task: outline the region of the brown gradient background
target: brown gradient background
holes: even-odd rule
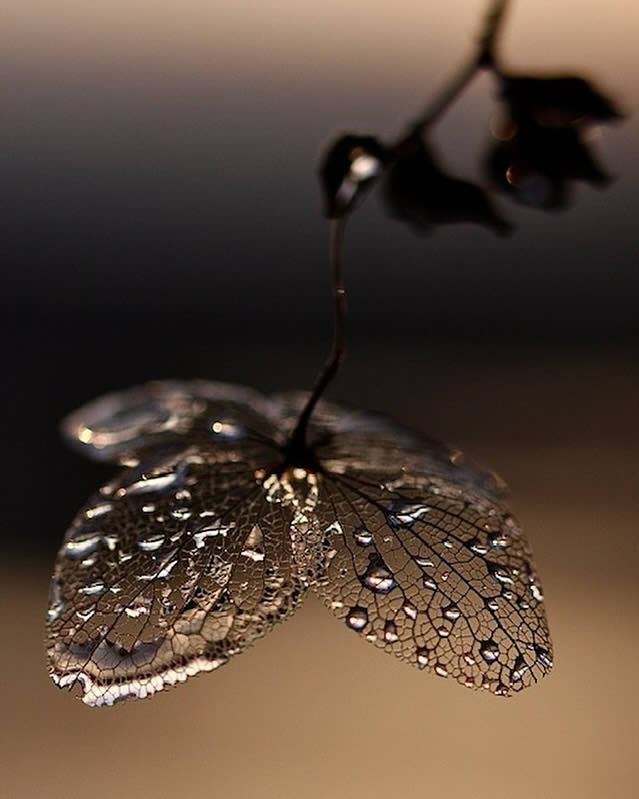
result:
[[[311,168],[324,140],[343,127],[392,133],[423,104],[465,53],[485,3],[349,2],[203,2],[10,2],[0,37],[3,82],[2,227],[7,267],[0,304],[6,329],[2,402],[2,509],[5,522],[0,565],[0,797],[247,797],[472,797],[476,799],[635,799],[639,782],[638,737],[639,377],[637,371],[638,262],[636,120],[606,131],[598,146],[617,182],[605,194],[580,187],[575,208],[558,217],[501,205],[518,227],[511,241],[496,241],[485,231],[463,225],[422,241],[384,218],[373,198],[353,222],[346,248],[353,346],[333,396],[357,405],[376,407],[431,435],[455,442],[498,470],[512,486],[512,505],[528,531],[543,579],[556,651],[556,667],[544,682],[509,701],[477,694],[389,659],[345,629],[311,596],[294,618],[228,666],[151,700],[95,711],[55,689],[46,676],[41,638],[49,572],[61,535],[77,507],[110,470],[66,452],[55,430],[61,415],[100,392],[157,376],[194,376],[242,382],[267,390],[308,385],[327,344],[326,231]],[[637,104],[639,5],[624,1],[522,0],[514,3],[504,42],[505,59],[523,69],[568,68],[594,76],[630,113]],[[437,130],[437,141],[456,173],[474,175],[491,113],[490,81],[480,77]]]

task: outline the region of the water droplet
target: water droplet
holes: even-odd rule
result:
[[[450,633],[450,629],[446,627],[442,626],[436,629],[439,636],[444,638],[449,637]]]
[[[165,536],[161,533],[154,532],[146,535],[138,541],[138,547],[141,551],[148,552],[152,552],[157,550],[161,547],[165,540]]]
[[[387,521],[390,527],[394,530],[398,530],[404,528],[411,528],[419,519],[430,511],[430,508],[419,502],[413,502],[395,501],[391,506],[387,514]]]
[[[487,663],[491,663],[497,660],[499,656],[499,649],[496,643],[491,640],[483,642],[480,648],[480,652],[482,656]]]
[[[425,576],[423,579],[423,586],[428,589],[433,591],[437,590],[437,584],[433,578]]]
[[[511,681],[516,682],[521,680],[524,674],[529,668],[521,654],[516,659],[513,668],[510,673]]]
[[[476,664],[476,660],[474,656],[470,653],[466,653],[463,657],[464,657],[464,661],[469,665],[472,666]]]
[[[360,527],[353,531],[353,536],[356,542],[359,546],[366,547],[372,544],[373,540],[373,534],[368,530],[364,527]]]
[[[388,643],[393,643],[398,640],[398,636],[397,627],[394,621],[390,620],[386,620],[384,627],[384,640]]]
[[[131,618],[137,618],[143,615],[148,615],[149,611],[148,605],[144,602],[140,601],[131,606],[126,607],[124,610],[125,614]]]
[[[175,493],[175,499],[178,501],[191,502],[192,498],[191,492],[188,489],[184,488],[179,490]]]
[[[499,605],[496,599],[495,598],[491,598],[486,601],[486,607],[490,610],[494,612],[498,610],[499,609]]]
[[[447,549],[452,549],[454,545],[453,542],[447,539],[443,542],[443,546]]]
[[[454,604],[450,604],[443,610],[443,614],[445,618],[451,621],[455,621],[461,617],[461,613],[458,607]]]
[[[529,586],[529,590],[534,599],[539,602],[543,602],[544,598],[542,590],[540,585],[536,582],[532,581]]]
[[[450,571],[446,570],[443,570],[439,575],[439,577],[442,582],[446,582],[449,579],[450,575]]]
[[[95,614],[96,610],[96,605],[91,605],[86,608],[77,610],[75,615],[83,622],[87,621]]]
[[[110,512],[113,508],[113,504],[109,502],[99,504],[85,511],[85,515],[87,519],[92,519],[106,514]]]
[[[192,513],[191,509],[187,507],[179,507],[175,508],[171,511],[171,515],[174,519],[181,520],[185,520],[191,517]]]
[[[482,556],[487,554],[489,547],[481,542],[475,538],[468,542],[467,543],[468,548],[475,554]]]
[[[47,611],[47,623],[54,623],[60,616],[64,608],[64,603],[61,597],[59,584],[56,582],[52,582],[49,591],[49,605]]]
[[[103,593],[106,589],[104,582],[98,580],[79,588],[79,593],[89,596]]]
[[[448,672],[446,668],[443,664],[437,663],[434,668],[435,673],[439,676],[444,678],[448,676]]]
[[[110,551],[114,551],[119,543],[119,536],[112,534],[107,534],[103,536],[104,542],[109,550]]]
[[[553,667],[553,661],[551,656],[549,652],[545,648],[539,647],[535,647],[535,652],[537,660],[544,666],[549,669]]]
[[[233,440],[238,439],[242,434],[242,428],[239,426],[228,421],[219,420],[215,420],[210,423],[210,430],[216,437]]]
[[[509,539],[505,534],[501,532],[497,532],[490,535],[488,540],[491,547],[495,548],[499,548],[503,549],[507,547],[509,543]]]
[[[142,505],[142,509],[141,507],[142,512],[147,513],[151,513],[155,511],[156,509],[156,505],[152,503],[149,503]]]
[[[368,588],[377,593],[387,593],[395,588],[397,584],[392,573],[381,559],[377,558],[371,561],[365,573],[360,578],[361,582]]]
[[[68,540],[62,547],[61,554],[73,558],[83,558],[93,552],[98,546],[102,538],[101,534],[97,534],[93,532],[84,534]]]
[[[418,614],[417,609],[413,604],[407,601],[402,606],[402,610],[406,616],[412,620],[416,619]]]
[[[356,631],[360,631],[368,624],[368,613],[366,609],[360,606],[354,606],[349,611],[345,619],[347,626]]]
[[[512,584],[513,580],[510,573],[508,569],[497,564],[489,564],[489,571],[492,576],[498,581],[503,584]]]
[[[241,555],[254,562],[260,562],[264,560],[265,556],[263,545],[263,535],[261,529],[258,525],[254,525],[245,542]]]
[[[120,488],[116,494],[121,497],[127,494],[131,495],[165,490],[177,482],[179,475],[175,472],[141,479],[128,486]]]
[[[417,661],[418,668],[423,669],[428,665],[429,659],[429,651],[424,647],[416,649],[416,653]]]
[[[178,559],[174,557],[176,549],[172,552],[168,553],[161,567],[156,572],[149,574],[137,575],[136,578],[139,581],[145,581],[150,582],[159,579],[166,579],[178,563]]]
[[[204,547],[207,538],[219,536],[225,537],[234,526],[232,523],[224,526],[219,518],[217,521],[193,533],[193,539],[198,549]]]
[[[433,560],[428,557],[424,557],[417,556],[415,559],[415,563],[422,568],[429,568],[434,566]]]

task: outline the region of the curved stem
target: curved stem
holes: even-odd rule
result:
[[[288,445],[289,452],[304,453],[307,449],[306,433],[310,418],[317,403],[337,373],[345,354],[345,332],[346,298],[344,283],[343,264],[343,246],[346,216],[332,220],[331,224],[330,247],[330,260],[332,268],[332,283],[334,306],[334,322],[332,347],[327,360],[317,378],[311,394],[300,415]]]
[[[343,270],[343,244],[347,215],[332,219],[330,242],[330,259],[332,267],[334,307],[334,327],[332,348],[328,358],[317,378],[313,389],[299,417],[286,448],[289,458],[302,462],[313,457],[308,448],[307,433],[309,421],[317,403],[337,373],[345,354],[345,326],[346,304]],[[421,116],[414,121],[392,149],[396,158],[401,146],[419,136],[441,116],[481,68],[494,66],[494,46],[498,30],[509,0],[493,0],[474,56],[447,84]]]

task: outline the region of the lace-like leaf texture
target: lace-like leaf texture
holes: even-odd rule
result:
[[[286,464],[282,449],[305,399],[303,395],[262,396],[243,387],[205,382],[161,382],[106,396],[74,412],[64,423],[65,435],[92,458],[116,462],[126,468],[88,500],[65,535],[52,578],[47,623],[47,646],[51,675],[56,685],[74,689],[89,706],[110,705],[121,699],[146,697],[198,673],[217,669],[291,614],[311,587],[349,629],[378,647],[419,668],[498,695],[508,695],[534,683],[552,667],[552,653],[541,588],[525,537],[501,498],[503,485],[492,475],[466,463],[459,452],[423,438],[380,417],[320,403],[308,432],[315,460]]]

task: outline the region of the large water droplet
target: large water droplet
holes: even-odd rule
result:
[[[444,678],[448,676],[448,671],[446,667],[442,664],[441,663],[437,663],[434,668],[435,673],[439,676]]]
[[[347,626],[356,631],[360,631],[368,624],[368,612],[364,607],[358,606],[354,606],[349,611],[345,619]]]
[[[353,531],[353,536],[356,542],[359,546],[366,547],[372,544],[373,540],[373,534],[369,530],[364,527],[360,527]]]
[[[371,561],[366,571],[360,578],[361,582],[368,588],[377,593],[387,593],[395,588],[397,584],[392,573],[381,559],[376,559]]]
[[[491,640],[483,642],[480,648],[480,652],[482,656],[487,663],[491,663],[498,659],[499,655],[499,649],[496,643]]]

